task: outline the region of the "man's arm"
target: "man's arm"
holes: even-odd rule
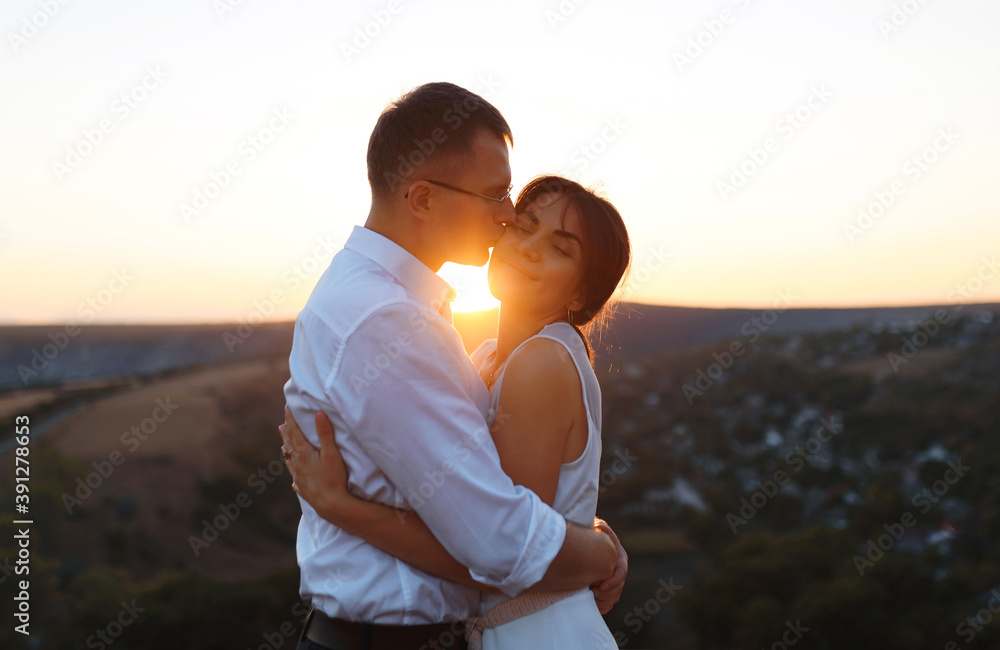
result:
[[[333,427],[325,413],[318,412],[314,421],[321,448],[315,448],[306,440],[286,405],[285,423],[279,427],[284,444],[283,451],[291,450],[286,461],[293,478],[292,489],[314,508],[319,516],[378,548],[427,573],[487,592],[498,593],[499,589],[473,580],[467,568],[452,557],[419,517],[410,512],[353,496],[347,489],[347,470],[335,441]],[[618,599],[621,591],[617,583],[608,586],[592,585],[600,610],[605,614]],[[555,572],[532,587],[527,591],[541,591],[576,587],[574,583],[565,583],[562,576]],[[618,550],[620,559],[624,554],[613,532],[603,521],[595,519],[594,527],[609,535]],[[597,565],[588,566],[585,571],[596,571],[594,581],[602,579]],[[573,578],[586,579],[586,575],[577,576],[566,570]],[[627,565],[615,569],[627,571]]]
[[[454,558],[420,518],[409,512],[399,511],[384,505],[353,498],[353,505],[332,510],[319,507],[317,513],[333,522],[348,532],[364,539],[378,548],[427,573],[490,593],[499,593],[500,589],[473,579],[467,567]],[[566,522],[566,535],[563,545],[541,580],[530,587],[527,592],[573,589],[594,585],[612,575],[617,556],[614,544],[607,534],[581,526],[573,522]]]
[[[469,569],[473,579],[513,595],[543,579],[554,588],[584,587],[611,574],[615,561],[614,546],[605,534],[585,527],[567,526],[565,520],[529,490],[515,485],[503,470],[482,414],[469,395],[469,381],[477,380],[452,328],[435,314],[406,302],[380,308],[351,334],[324,389],[347,430],[397,488],[448,552]]]
[[[582,526],[573,522],[566,522],[566,535],[562,546],[540,581],[533,588],[548,590],[561,590],[578,588],[588,586],[611,577],[616,567],[617,551],[609,536],[596,530]]]

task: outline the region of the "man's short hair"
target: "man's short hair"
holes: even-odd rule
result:
[[[422,85],[408,92],[387,107],[380,116],[370,137],[367,155],[367,168],[373,199],[388,197],[404,183],[418,179],[417,172],[460,161],[462,157],[471,155],[473,141],[482,130],[513,143],[510,127],[499,111],[482,97],[457,85],[445,82],[436,82]]]

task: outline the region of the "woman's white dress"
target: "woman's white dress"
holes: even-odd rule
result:
[[[512,351],[510,358],[528,341],[538,338],[552,339],[564,347],[577,368],[582,388],[588,423],[588,442],[580,457],[561,466],[557,488],[552,507],[569,520],[589,527],[593,525],[599,490],[599,466],[601,455],[601,392],[596,376],[590,364],[583,341],[572,326],[564,322],[557,322],[546,326]],[[578,650],[618,648],[598,609],[593,594],[588,587],[540,611],[483,632],[483,650],[522,650],[536,648]],[[481,369],[488,363],[491,368],[496,350],[496,339],[483,342],[471,355],[472,364]],[[491,426],[497,411],[506,365],[490,390],[489,422]],[[482,615],[508,597],[502,594],[483,594],[478,615]]]

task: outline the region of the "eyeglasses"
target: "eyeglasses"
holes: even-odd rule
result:
[[[427,182],[436,185],[462,193],[487,199],[497,202],[493,212],[494,216],[499,211],[500,207],[510,196],[512,192],[512,186],[510,186],[504,196],[500,198],[473,192],[448,184],[434,180],[426,179]],[[408,197],[408,191],[404,196],[404,198]]]

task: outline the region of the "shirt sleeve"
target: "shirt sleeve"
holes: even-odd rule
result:
[[[539,581],[564,543],[566,520],[525,487],[516,485],[504,472],[484,418],[470,394],[469,380],[477,380],[454,329],[437,314],[418,303],[393,303],[370,314],[347,338],[324,389],[358,443],[387,476],[451,555],[470,569],[471,577],[513,596]]]

